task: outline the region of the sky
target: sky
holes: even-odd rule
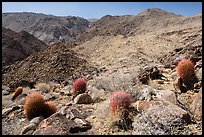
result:
[[[191,16],[197,14],[201,14],[202,12],[202,2],[2,2],[2,13],[15,12],[29,12],[40,13],[49,14],[57,16],[75,16],[82,17],[86,19],[96,18],[98,19],[106,15],[114,15],[112,16],[121,15],[136,15],[141,12],[148,8],[157,8],[178,14],[186,16]]]

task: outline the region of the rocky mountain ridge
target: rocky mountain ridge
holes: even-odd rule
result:
[[[8,28],[17,32],[21,31],[25,31],[33,35],[39,39],[47,44],[53,44],[54,42],[58,42],[60,41],[66,43],[68,43],[74,40],[76,36],[82,33],[88,28],[89,24],[87,20],[80,17],[70,16],[61,17],[59,16],[49,15],[38,13],[22,12],[20,13],[3,13],[2,16],[2,26]]]
[[[148,9],[136,15],[135,15],[113,16],[109,15],[104,16],[92,24],[91,28],[87,29],[87,31],[82,34],[83,35],[78,36],[77,42],[82,43],[88,40],[89,40],[95,36],[118,36],[116,35],[131,36],[140,35],[150,33],[164,33],[168,31],[166,30],[177,30],[182,29],[187,27],[200,26],[200,22],[202,21],[202,15],[197,15],[188,17],[168,12],[160,9],[154,8],[152,9]],[[83,42],[78,42],[81,41]]]

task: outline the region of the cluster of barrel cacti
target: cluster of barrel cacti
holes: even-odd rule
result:
[[[35,91],[26,96],[24,107],[24,112],[26,116],[29,120],[33,119],[34,117],[43,116],[45,118],[49,117],[51,115],[56,112],[57,109],[55,103],[52,101],[46,101],[43,96],[40,92]]]

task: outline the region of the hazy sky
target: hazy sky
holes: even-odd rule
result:
[[[158,8],[172,12],[176,14],[180,14],[186,16],[191,16],[197,14],[201,14],[202,12],[202,2],[2,2],[2,11],[3,13],[10,12],[30,12],[39,13],[50,14],[58,16],[77,16],[82,17],[87,19],[94,18],[100,18],[108,14],[111,15],[136,15],[141,12],[148,8]]]

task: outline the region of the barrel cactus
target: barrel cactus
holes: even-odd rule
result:
[[[85,93],[87,84],[85,80],[86,79],[80,78],[76,80],[73,85],[73,90],[72,94],[73,96],[77,96],[78,94]]]
[[[16,87],[14,94],[13,92],[12,100],[13,100],[21,94],[22,94],[23,90],[23,87],[18,87],[17,89]]]
[[[180,85],[179,88],[181,92],[185,92],[190,89],[193,89],[194,87],[194,85],[197,81],[198,83],[198,80],[195,74],[194,64],[193,64],[191,60],[184,59],[180,61],[179,61],[177,66],[176,69],[179,81],[177,81],[181,83],[176,85]]]
[[[131,101],[131,97],[127,92],[121,91],[117,91],[119,92],[114,92],[111,97],[110,100],[110,109],[112,114],[116,114],[122,112],[122,113],[129,110],[130,109]]]
[[[57,110],[54,102],[52,101],[46,101],[43,96],[40,92],[35,91],[26,96],[26,98],[24,106],[24,112],[25,114],[29,121],[30,120],[34,118],[34,117],[43,116],[45,118],[49,117],[51,115],[57,111],[55,110]]]
[[[180,76],[183,80],[187,80],[188,79],[195,74],[194,68],[194,64],[189,60],[184,60],[186,59],[179,61],[176,69],[177,70],[177,74],[179,78]]]

